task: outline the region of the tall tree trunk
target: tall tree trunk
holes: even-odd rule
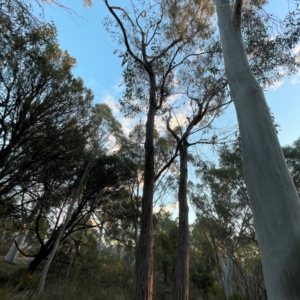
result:
[[[156,97],[155,92],[156,86],[154,74],[150,78],[150,91],[149,108],[147,116],[146,128],[145,149],[144,185],[143,188],[140,237],[138,245],[138,249],[136,253],[135,278],[135,293],[134,300],[152,300],[153,286],[153,243],[152,239],[153,233],[153,206],[154,184],[155,171],[154,170],[154,125],[156,110]]]
[[[174,296],[175,300],[189,300],[189,288],[188,284],[189,278],[189,228],[188,215],[189,209],[187,199],[187,193],[188,171],[187,167],[188,147],[186,139],[180,144],[180,169],[179,190],[178,194],[179,208],[179,239],[178,244],[177,259],[175,268],[174,279]]]
[[[241,138],[244,177],[249,195],[262,261],[268,296],[269,300],[300,299],[300,286],[299,282],[300,274],[299,256],[300,250],[300,205],[298,195],[288,170],[262,89],[252,74],[244,47],[240,28],[233,17],[232,9],[228,1],[215,0],[218,16],[218,23],[223,50],[226,72],[237,114]]]

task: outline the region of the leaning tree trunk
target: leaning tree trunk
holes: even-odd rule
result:
[[[135,293],[134,300],[152,300],[153,286],[153,244],[152,240],[153,232],[153,206],[154,184],[155,173],[154,168],[154,125],[156,110],[156,97],[155,92],[156,84],[154,74],[150,78],[150,93],[149,108],[147,116],[145,146],[145,156],[144,179],[143,194],[142,198],[141,227],[140,236],[138,245],[138,249],[136,253],[135,278]]]
[[[300,299],[300,286],[299,282],[300,274],[299,254],[300,250],[300,210],[299,199],[284,158],[264,95],[263,91],[254,77],[250,69],[243,43],[241,30],[238,24],[239,14],[233,14],[229,1],[215,0],[218,16],[218,23],[223,50],[226,72],[237,114],[241,138],[244,177],[249,195],[254,219],[254,223],[257,234],[262,261],[268,296],[269,300]]]
[[[19,251],[16,245],[17,244],[19,248],[23,248],[21,247],[23,246],[25,241],[28,234],[28,229],[26,229],[26,224],[23,224],[23,228],[20,230],[18,235],[13,242],[7,254],[4,259],[5,261],[13,263],[14,261],[15,263],[17,256],[18,258]]]
[[[229,249],[226,247],[226,243],[225,242],[225,246],[226,258],[227,262],[226,264],[222,255],[218,249],[216,249],[218,257],[220,262],[221,268],[223,275],[223,281],[226,300],[229,300],[232,294],[232,285],[231,287],[232,276],[233,258],[232,260],[233,253],[229,253]]]
[[[81,189],[83,183],[94,164],[93,162],[89,162],[89,163],[86,167],[83,175],[76,190],[75,194],[71,202],[66,216],[65,219],[59,228],[58,231],[54,244],[44,267],[40,277],[38,289],[38,294],[42,294],[44,290],[45,281],[47,276],[48,271],[59,245],[60,241],[61,240],[66,229],[68,223],[71,218],[73,210],[75,203],[78,199]]]
[[[187,142],[185,139],[180,146],[180,169],[179,190],[178,194],[179,208],[179,237],[177,255],[177,259],[175,268],[174,279],[174,300],[189,300],[189,288],[188,284],[189,276],[189,228],[188,215],[189,209],[187,199],[187,191],[188,171],[187,167],[188,147]]]
[[[232,258],[231,256],[227,254],[227,266],[225,276],[225,291],[227,299],[228,300],[229,300],[232,294],[232,288],[231,284],[232,278],[232,271],[233,263]]]
[[[32,221],[30,222],[24,222],[21,229],[20,230],[18,235],[14,240],[7,254],[4,259],[5,261],[14,263],[17,258],[19,253],[18,247],[20,250],[23,246],[27,237],[30,228],[32,224]],[[35,218],[38,210],[38,206],[36,205],[30,214],[30,218],[28,219],[32,220]],[[22,197],[23,197],[22,202],[24,199],[24,195],[24,193]]]

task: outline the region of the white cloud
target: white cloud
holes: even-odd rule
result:
[[[294,48],[293,53],[296,54],[300,52],[300,44],[299,44]]]
[[[182,93],[179,93],[172,95],[169,97],[168,98],[168,103],[170,104],[174,103],[174,102],[182,97]]]
[[[133,128],[136,123],[136,120],[135,119],[131,119],[123,117],[117,120],[121,123],[123,131],[126,136],[128,136],[130,132],[131,132]]]
[[[153,211],[154,213],[158,213],[160,210],[164,210],[164,211],[172,213],[173,211],[177,209],[177,210],[179,209],[179,205],[178,202],[174,202],[176,203],[167,204],[167,205],[154,206]]]
[[[177,87],[179,85],[179,81],[175,78],[174,78],[171,83],[172,86]]]
[[[112,95],[108,94],[106,95],[105,95],[101,102],[107,104],[112,110],[113,114],[116,114],[120,113],[119,108],[117,106],[117,101]]]
[[[300,83],[300,69],[298,72],[291,81],[292,84],[296,84]],[[299,47],[300,49],[300,46]]]
[[[300,83],[300,77],[299,76],[295,76],[291,81],[292,84],[296,84]]]
[[[273,84],[269,87],[275,91],[284,83],[284,80],[280,80],[282,81],[277,81],[273,83]]]

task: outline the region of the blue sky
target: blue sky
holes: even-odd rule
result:
[[[104,29],[102,22],[104,18],[109,13],[102,0],[95,2],[92,8],[84,8],[83,4],[83,0],[59,0],[57,1],[72,9],[77,14],[72,14],[56,6],[50,5],[45,5],[44,10],[44,15],[47,21],[52,20],[58,29],[58,37],[61,48],[68,51],[77,61],[77,65],[73,72],[75,76],[80,76],[84,81],[86,86],[92,89],[95,95],[95,103],[106,103],[110,105],[116,117],[122,124],[126,133],[132,128],[135,120],[124,118],[119,112],[117,108],[117,104],[122,92],[122,87],[119,86],[122,81],[121,59],[112,53],[115,48],[114,43],[108,34]],[[300,79],[300,73],[289,78],[286,78],[276,85],[270,88],[266,92],[266,98],[274,116],[276,121],[280,126],[279,138],[282,145],[290,144],[300,136],[300,103],[299,99]],[[288,1],[276,0],[272,0],[266,8],[266,11],[282,18],[293,7]],[[236,123],[236,115],[232,104],[217,122],[218,127]],[[115,5],[124,6],[128,0],[110,0],[111,5]]]
[[[67,50],[77,61],[77,65],[73,72],[76,76],[80,76],[88,87],[92,89],[95,95],[95,102],[105,102],[110,104],[116,117],[123,123],[126,132],[132,125],[134,120],[126,119],[119,114],[116,105],[122,92],[122,87],[119,87],[122,81],[121,59],[112,53],[115,48],[114,43],[108,34],[104,29],[102,23],[104,17],[108,15],[107,9],[101,0],[94,3],[93,7],[89,8],[84,8],[82,0],[60,0],[59,2],[72,9],[77,14],[71,14],[61,8],[51,5],[45,5],[44,12],[46,20],[52,20],[58,29],[58,37],[61,48]],[[299,99],[300,75],[295,75],[290,78],[286,78],[276,86],[269,89],[266,93],[266,98],[270,107],[275,117],[276,122],[281,126],[279,137],[282,145],[290,144],[300,136],[300,103]],[[288,1],[274,0],[267,6],[266,11],[275,15],[282,17],[292,8]],[[232,105],[217,123],[221,125],[232,124],[236,122],[234,107]],[[110,0],[111,4],[116,5],[123,5],[128,1]]]

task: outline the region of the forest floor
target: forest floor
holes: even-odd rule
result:
[[[111,285],[103,284],[101,278],[95,274],[95,276],[83,276],[82,274],[76,275],[68,279],[57,274],[52,273],[48,274],[43,295],[39,296],[36,294],[39,276],[29,275],[27,271],[27,267],[30,262],[31,258],[18,258],[16,263],[9,263],[4,261],[4,256],[0,256],[0,299],[3,300],[99,300],[103,299],[112,300],[126,300],[130,299],[127,289],[124,287],[118,287]],[[103,274],[105,278],[109,274]]]

